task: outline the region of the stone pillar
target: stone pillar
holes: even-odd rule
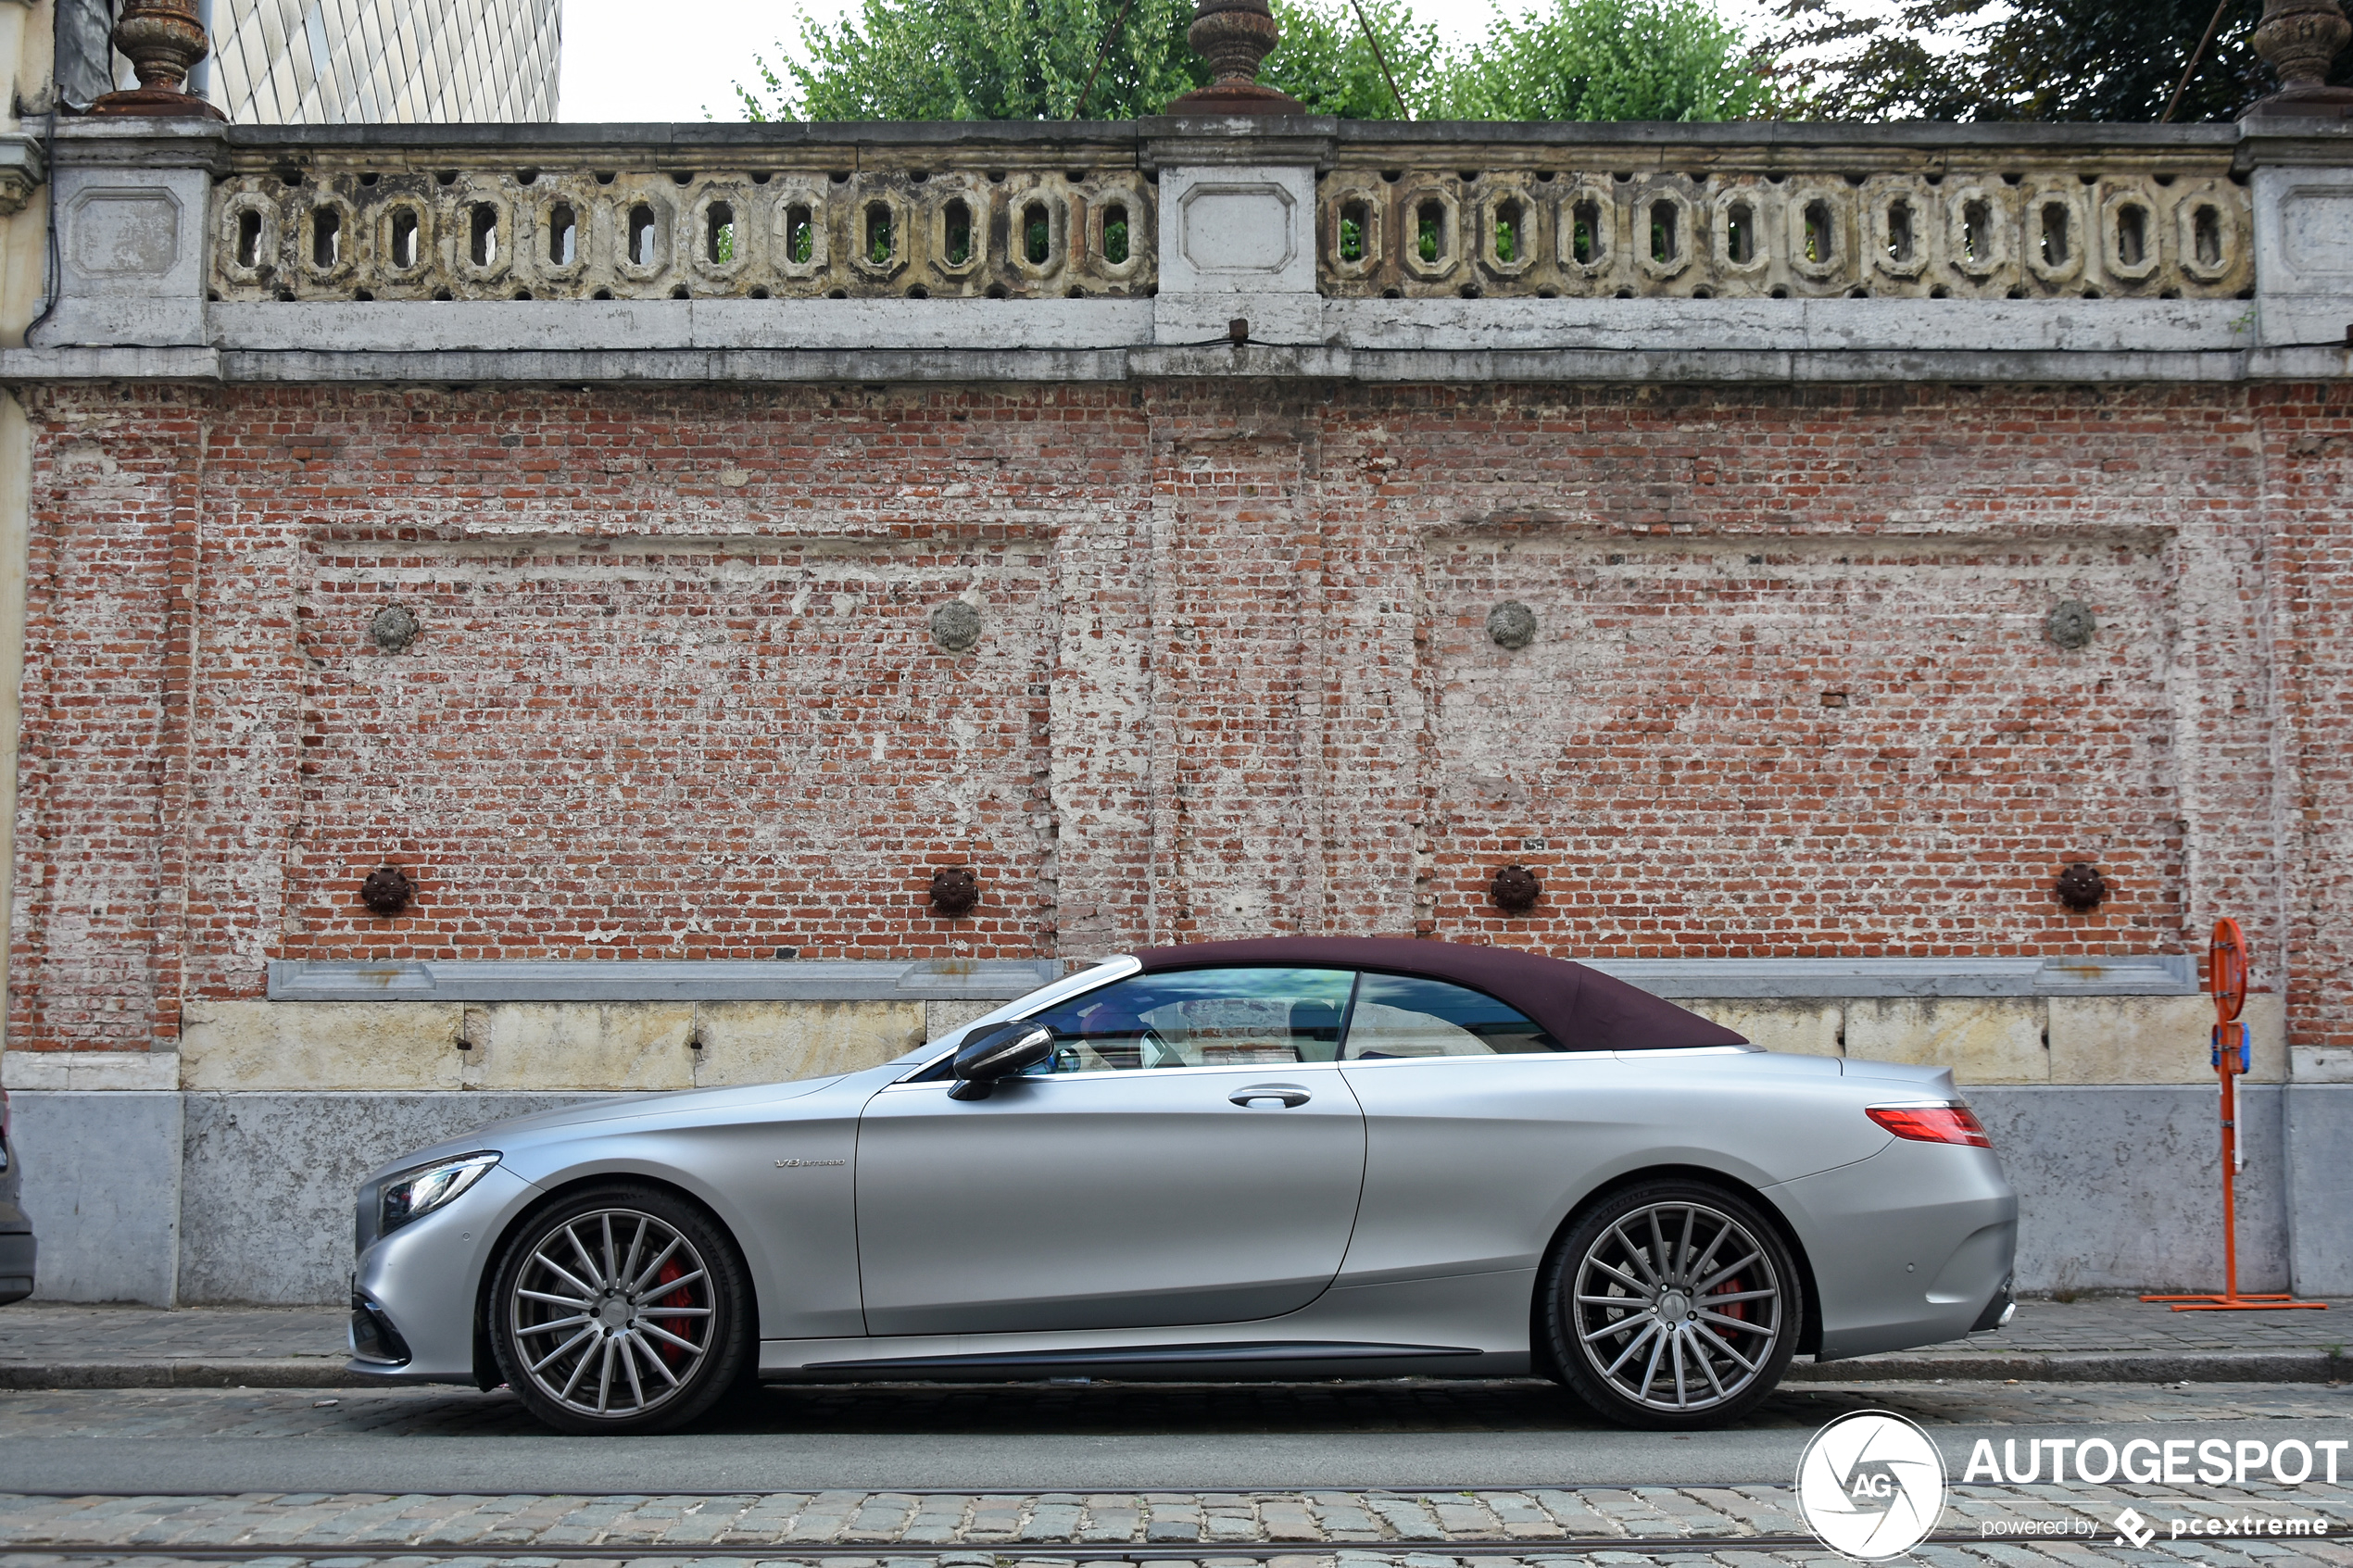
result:
[[[1319,345],[1323,338],[1321,298],[1316,290],[1316,172],[1330,162],[1338,121],[1325,117],[1300,117],[1255,120],[1168,118],[1145,121],[1144,165],[1159,173],[1160,280],[1155,303],[1155,342],[1168,346],[1227,341],[1233,321],[1247,321],[1247,340],[1261,345]]]
[[[2268,349],[2344,346],[2353,335],[2353,120],[2266,119],[2251,120],[2245,126],[2239,158],[2251,167],[2257,301],[2256,345]]]
[[[200,119],[170,120],[124,116],[63,121],[57,129],[54,199],[58,205],[59,296],[54,312],[31,333],[32,345],[194,346],[206,344],[205,293],[208,204],[213,168],[223,149],[225,127]]]

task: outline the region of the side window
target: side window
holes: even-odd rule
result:
[[[1059,1043],[1053,1059],[1036,1071],[1043,1074],[1165,1068],[1293,1063],[1335,1060],[1353,974],[1345,971],[1290,969],[1226,969],[1136,975],[1035,1015],[1054,1029]]]
[[[1562,1050],[1564,1047],[1531,1020],[1481,992],[1435,980],[1367,973],[1364,976],[1348,1028],[1344,1060],[1370,1060],[1526,1053]]]

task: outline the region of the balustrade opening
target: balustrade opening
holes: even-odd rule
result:
[[[1816,265],[1828,265],[1834,257],[1835,242],[1831,211],[1827,203],[1818,199],[1806,203],[1802,215],[1804,260]]]
[[[1338,240],[1340,260],[1352,263],[1362,262],[1365,257],[1365,234],[1369,215],[1367,204],[1360,199],[1343,203],[1340,211]]]
[[[973,222],[971,210],[967,203],[961,199],[953,199],[948,205],[944,212],[945,260],[950,266],[963,266],[971,259],[973,253]]]
[[[1571,250],[1573,259],[1580,266],[1595,265],[1602,257],[1600,208],[1596,202],[1585,199],[1575,204],[1572,210]]]
[[[2118,261],[2124,266],[2136,268],[2144,264],[2147,250],[2147,209],[2129,202],[2117,209]]]
[[[1522,259],[1520,252],[1524,243],[1525,210],[1519,202],[1506,201],[1496,207],[1494,240],[1496,260],[1508,265]]]
[[[2070,251],[2069,210],[2064,203],[2049,202],[2041,205],[2039,224],[2041,255],[2045,267],[2054,269],[2064,267],[2069,261]]]
[[[2192,237],[2195,258],[2199,267],[2219,268],[2222,261],[2221,220],[2220,210],[2211,205],[2202,204],[2194,208],[2192,219]]]
[[[1967,201],[1963,206],[1962,249],[1965,258],[1973,263],[1990,262],[1991,225],[1990,203],[1982,199]]]

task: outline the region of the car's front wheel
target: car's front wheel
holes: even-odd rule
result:
[[[752,1340],[749,1291],[733,1244],[702,1210],[668,1190],[637,1184],[611,1184],[573,1194],[521,1227],[503,1256],[487,1305],[494,1352],[508,1385],[540,1421],[576,1434],[640,1434],[673,1430],[702,1413],[743,1376]]]
[[[1749,1201],[1726,1188],[1700,1181],[1661,1180],[1637,1184],[1603,1197],[1577,1217],[1552,1256],[1542,1279],[1543,1323],[1562,1380],[1598,1413],[1623,1424],[1655,1429],[1705,1428],[1734,1421],[1772,1392],[1791,1359],[1803,1314],[1802,1281],[1777,1227]]]

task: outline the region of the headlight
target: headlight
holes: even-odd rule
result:
[[[456,1199],[500,1160],[499,1152],[486,1150],[435,1163],[388,1179],[381,1188],[379,1236]]]

